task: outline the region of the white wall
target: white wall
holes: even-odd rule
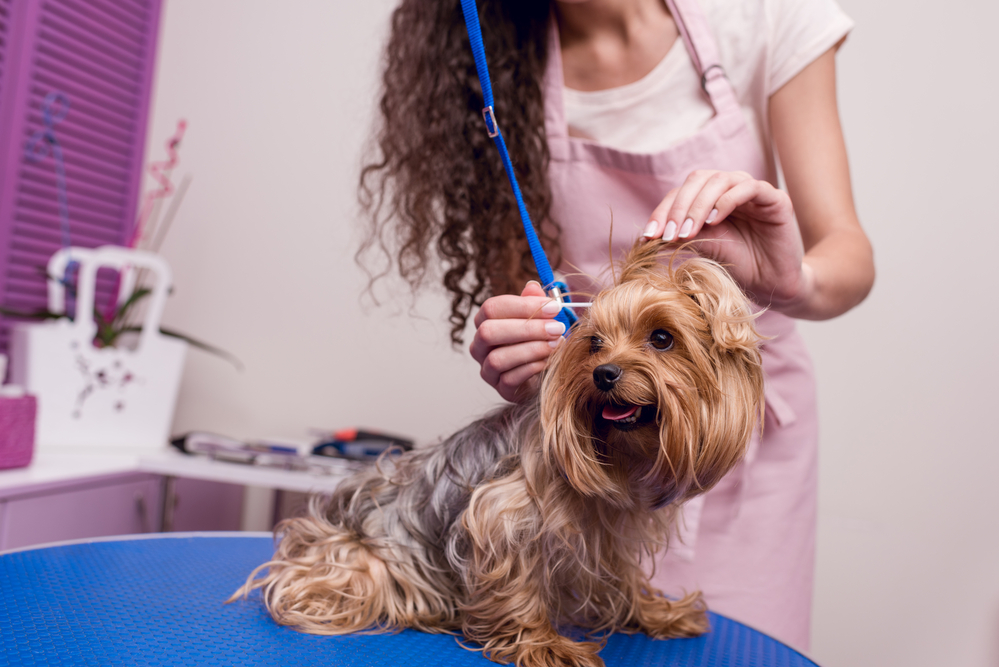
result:
[[[994,667],[999,664],[999,443],[991,419],[999,390],[995,270],[997,150],[995,67],[999,54],[989,31],[999,20],[996,5],[980,0],[947,3],[841,0],[859,25],[840,55],[841,106],[850,149],[858,207],[877,250],[878,286],[864,305],[836,321],[804,325],[818,364],[823,421],[819,553],[813,656],[826,667],[890,665]],[[414,435],[424,442],[447,433],[496,402],[465,353],[449,349],[442,297],[421,298],[413,318],[403,295],[390,307],[362,309],[360,294],[366,280],[352,260],[361,227],[355,203],[356,175],[375,92],[377,61],[392,0],[358,3],[320,1],[166,0],[149,155],[158,159],[178,117],[190,120],[179,172],[195,179],[163,250],[176,272],[176,290],[167,313],[167,324],[222,346],[242,358],[247,368],[241,375],[216,358],[191,352],[175,426],[176,430],[207,429],[239,436],[303,437],[310,426],[371,425]]]
[[[363,309],[361,295],[367,279],[352,260],[362,229],[355,201],[358,165],[375,93],[379,49],[390,6],[386,3],[289,2],[203,2],[168,0],[165,10],[149,152],[154,159],[163,156],[162,144],[181,116],[189,120],[177,174],[190,173],[194,179],[163,249],[176,274],[176,290],[165,319],[169,325],[222,346],[246,362],[243,374],[214,357],[193,351],[186,370],[175,430],[212,429],[238,436],[306,437],[308,427],[376,426],[429,439],[453,429],[493,400],[468,357],[447,347],[443,300],[430,298],[420,302],[421,321],[406,316],[410,304],[402,297],[392,307]]]
[[[819,369],[822,424],[819,554],[814,654],[826,665],[954,665],[983,667],[999,665],[999,437],[995,426],[999,349],[996,344],[999,274],[993,252],[998,242],[996,203],[999,141],[996,119],[999,48],[991,31],[999,20],[999,5],[979,0],[957,0],[948,3],[840,0],[858,26],[840,53],[840,98],[859,210],[875,247],[879,280],[864,305],[838,320],[805,326]]]

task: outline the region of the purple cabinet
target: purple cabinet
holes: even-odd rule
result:
[[[84,479],[59,481],[0,490],[0,551],[62,541],[161,531],[165,516],[174,531],[239,531],[242,517],[243,487],[238,485],[182,478],[170,479],[151,473],[128,472],[95,476]],[[172,503],[169,511],[164,512],[164,502]]]
[[[35,310],[45,305],[45,279],[39,268],[45,266],[50,255],[67,241],[62,218],[67,212],[69,239],[73,245],[90,247],[128,242],[134,223],[141,178],[150,92],[161,0],[0,0],[0,305],[21,310]],[[67,110],[49,103],[50,117],[46,120],[46,97],[59,92],[70,102]],[[0,315],[0,353],[8,347],[8,324]],[[107,276],[99,286],[103,303],[110,295],[114,279]],[[58,151],[49,139],[49,132],[57,139]]]
[[[210,481],[184,478],[176,478],[169,481],[173,506],[167,514],[170,518],[170,530],[177,532],[204,531],[237,531],[241,529],[243,502],[243,486]]]

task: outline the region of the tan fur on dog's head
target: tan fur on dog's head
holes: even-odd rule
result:
[[[682,501],[708,490],[741,459],[763,409],[763,375],[753,312],[746,297],[725,270],[715,262],[699,257],[664,257],[662,242],[638,243],[624,260],[617,284],[601,292],[553,357],[540,389],[544,454],[580,494],[603,498],[618,507],[655,507]]]

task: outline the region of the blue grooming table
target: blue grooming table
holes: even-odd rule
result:
[[[156,535],[46,547],[0,555],[0,666],[161,665],[171,667],[194,665],[263,665],[305,667],[468,665],[483,667],[494,664],[477,653],[462,649],[452,636],[406,631],[392,635],[312,636],[273,623],[256,593],[244,602],[222,604],[254,567],[266,561],[274,551],[271,537],[258,534],[202,533]],[[712,631],[698,638],[656,642],[643,635],[611,635],[601,655],[609,666],[800,667],[815,664],[788,647],[740,623],[711,614]]]

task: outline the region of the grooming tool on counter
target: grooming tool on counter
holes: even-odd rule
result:
[[[352,428],[336,431],[332,433],[316,431],[321,440],[311,449],[314,455],[330,457],[339,457],[352,460],[367,461],[373,460],[388,450],[395,449],[399,453],[413,449],[414,441],[404,437],[388,434],[372,430],[364,430]]]
[[[215,434],[200,432],[193,432],[170,440],[171,444],[180,451],[192,455],[203,455],[217,461],[308,472],[316,474],[342,474],[357,471],[361,466],[356,462],[343,459],[299,454],[298,447],[268,442],[246,442]]]

